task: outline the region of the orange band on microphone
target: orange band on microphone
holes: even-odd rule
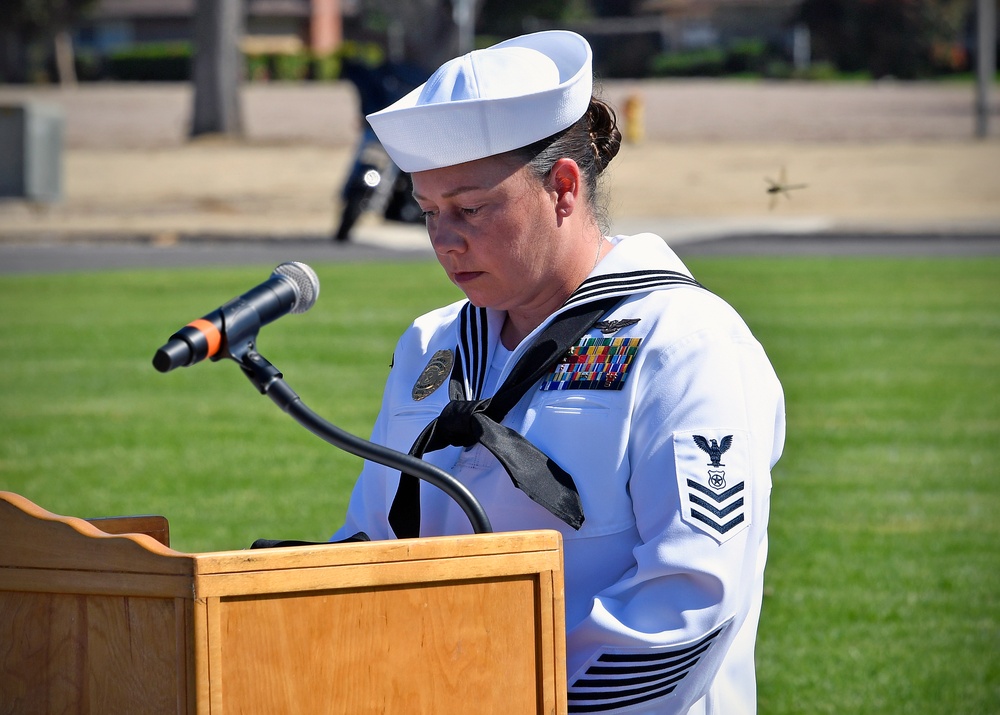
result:
[[[187,325],[203,333],[208,343],[208,351],[206,357],[212,357],[220,350],[222,337],[221,333],[217,327],[209,321],[204,319],[196,319]]]

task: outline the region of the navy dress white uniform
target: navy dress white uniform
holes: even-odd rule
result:
[[[762,599],[771,468],[780,455],[784,434],[783,398],[778,381],[760,345],[730,305],[698,284],[661,238],[647,234],[607,239],[601,231],[597,180],[621,142],[612,111],[592,95],[592,51],[582,36],[564,30],[521,36],[452,60],[438,69],[424,85],[367,119],[399,168],[412,174],[415,196],[428,217],[428,237],[443,268],[469,299],[419,317],[399,340],[372,438],[377,443],[416,453],[459,478],[481,502],[495,530],[556,529],[564,539],[569,710],[573,713],[747,713],[755,711],[754,643]],[[337,540],[363,530],[376,539],[470,533],[471,526],[463,510],[436,488],[370,462],[363,468]],[[511,398],[507,377],[528,391]],[[538,346],[553,344],[551,360],[539,358]],[[482,433],[462,432],[473,418]]]
[[[686,267],[658,236],[612,237],[615,245],[565,305],[612,295],[625,296],[507,415],[502,423],[523,435],[573,477],[586,519],[576,531],[518,490],[493,455],[480,445],[429,452],[423,458],[455,475],[481,501],[496,531],[545,528],[560,530],[564,538],[569,702],[570,713],[750,713],[755,711],[754,643],[762,600],[771,469],[780,454],[785,434],[782,389],[762,348],[738,314],[720,298],[695,283]],[[490,396],[520,355],[558,312],[509,354],[498,339],[505,314],[462,301],[418,318],[399,340],[372,440],[405,452],[449,401],[447,382],[429,394],[415,388],[431,360],[452,357],[464,366],[466,400]],[[395,538],[387,518],[400,480],[396,470],[368,463],[352,494],[345,524],[334,539],[365,530],[374,540]],[[470,533],[466,513],[438,489],[421,483],[420,534],[425,536]]]

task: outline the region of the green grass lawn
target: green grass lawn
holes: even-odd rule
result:
[[[865,713],[1000,713],[1000,259],[787,259],[705,259],[689,261],[699,280],[734,303],[767,348],[787,392],[788,438],[784,457],[775,470],[767,590],[758,646],[760,713]],[[152,270],[47,276],[0,276],[0,488],[20,493],[52,512],[82,516],[159,512],[169,518],[174,548],[191,551],[243,548],[257,537],[324,539],[339,525],[360,462],[310,435],[258,393],[232,362],[208,363],[162,375],[151,368],[151,356],[174,330],[266,278],[272,266],[234,269]],[[311,408],[348,431],[367,436],[375,417],[394,342],[413,315],[459,297],[431,263],[316,265],[323,289],[316,308],[264,328],[258,346]]]

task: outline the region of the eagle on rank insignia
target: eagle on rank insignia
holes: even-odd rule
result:
[[[544,391],[563,390],[621,390],[624,385],[634,357],[638,351],[642,338],[637,337],[625,338],[610,338],[584,337],[574,346],[554,365],[553,369],[542,381],[540,389]]]
[[[748,528],[751,520],[751,483],[749,437],[747,432],[739,430],[693,430],[673,434],[676,479],[680,497],[682,517],[688,525],[712,537],[721,544]]]

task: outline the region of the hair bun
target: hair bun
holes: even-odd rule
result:
[[[598,99],[592,99],[587,112],[590,139],[595,158],[595,163],[598,173],[602,172],[620,150],[622,135],[617,126],[616,114],[611,106]]]

